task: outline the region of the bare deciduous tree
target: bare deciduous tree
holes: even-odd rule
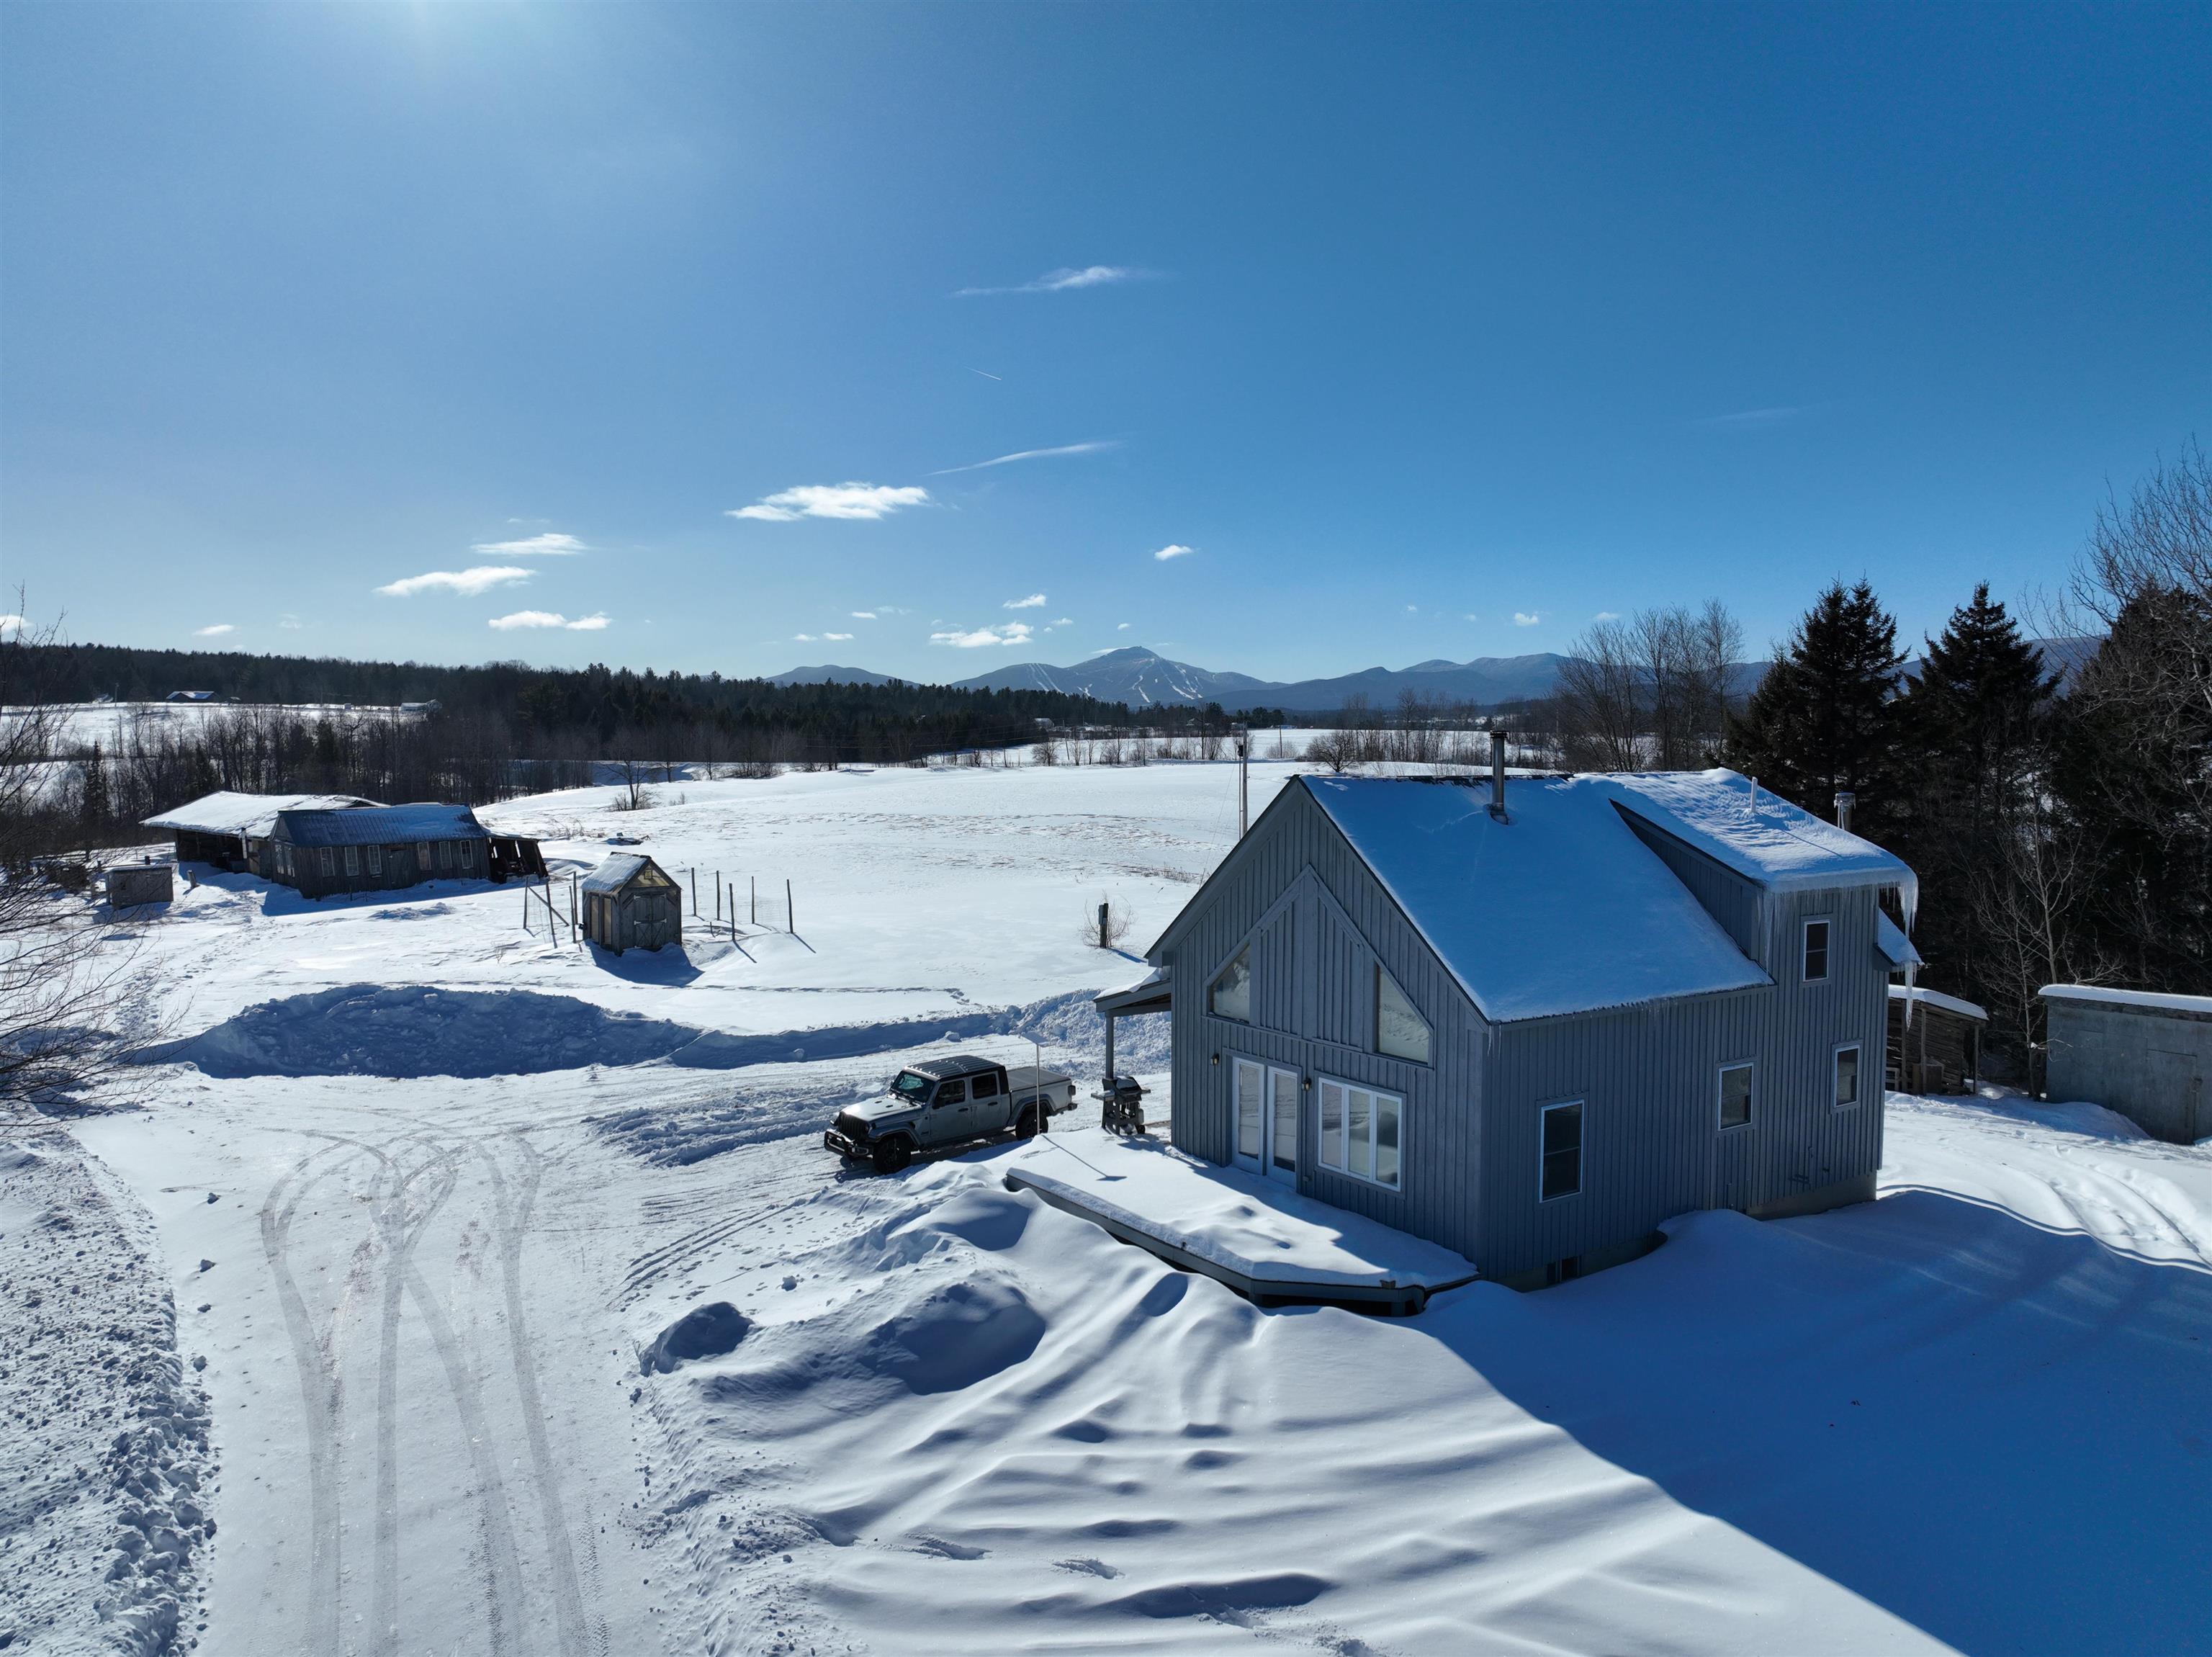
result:
[[[64,748],[67,720],[30,666],[41,658],[34,647],[54,643],[57,625],[28,636],[20,622],[0,643],[0,1117],[68,1098],[113,1074],[137,1044],[160,1034],[142,957],[142,930],[105,914],[84,896],[82,864],[57,865],[37,856],[41,819],[53,810],[58,755]]]

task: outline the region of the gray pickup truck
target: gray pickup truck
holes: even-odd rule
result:
[[[825,1147],[848,1159],[869,1161],[878,1173],[897,1173],[920,1154],[944,1149],[999,1134],[1011,1126],[1023,1137],[1033,1136],[1053,1116],[1074,1109],[1074,1087],[1069,1075],[1030,1066],[1007,1067],[986,1058],[959,1054],[902,1069],[882,1098],[842,1109],[823,1136]]]

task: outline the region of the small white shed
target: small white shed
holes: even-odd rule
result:
[[[2050,1099],[2094,1102],[2126,1117],[2158,1139],[2191,1144],[2212,1133],[2212,996],[2134,991],[2087,985],[2052,984],[2041,989],[2046,1019],[2045,1093]]]

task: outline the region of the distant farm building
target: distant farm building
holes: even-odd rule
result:
[[[2130,991],[2081,985],[2048,985],[2041,990],[2046,1020],[2046,1095],[2052,1100],[2096,1103],[2126,1117],[2154,1137],[2173,1142],[2193,1143],[2212,1135],[2212,997]]]
[[[1891,1085],[1902,1090],[1929,1093],[1963,1093],[1979,1085],[1981,1036],[1989,1021],[1986,1011],[1974,1003],[1936,990],[1893,984],[1888,987],[1887,1075]]]
[[[631,947],[654,949],[682,941],[682,892],[678,884],[645,854],[616,854],[606,858],[581,884],[585,933],[593,941],[617,953]]]
[[[227,871],[274,876],[264,866],[265,850],[279,813],[289,810],[339,810],[375,807],[378,801],[343,795],[260,795],[222,791],[204,795],[172,811],[144,820],[144,826],[172,832],[178,862],[200,862]]]
[[[111,867],[105,874],[110,909],[120,909],[173,900],[173,868],[167,862]]]
[[[296,810],[279,813],[270,839],[268,876],[313,897],[349,892],[399,888],[436,879],[504,880],[513,874],[544,873],[536,841],[489,834],[466,806],[420,803],[345,810]]]
[[[1448,782],[1300,777],[1287,786],[1152,948],[1148,1002],[1170,985],[1175,1144],[1459,1251],[1493,1280],[1534,1287],[1632,1257],[1670,1215],[1724,1207],[1765,1218],[1871,1199],[1882,1145],[1886,980],[1911,947],[1882,906],[1887,893],[1908,908],[1914,874],[1890,853],[1758,789],[1735,772],[1506,778],[1500,770],[1490,791]]]

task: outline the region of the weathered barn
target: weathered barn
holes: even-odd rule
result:
[[[106,873],[106,894],[111,909],[130,908],[149,904],[172,902],[173,896],[173,866],[166,862],[112,866]]]
[[[617,953],[631,947],[654,949],[682,941],[682,892],[678,883],[644,854],[614,854],[606,858],[581,884],[585,934],[593,941]]]
[[[2130,1118],[2154,1137],[2173,1142],[2193,1143],[2212,1135],[2212,997],[2130,991],[2095,986],[2053,984],[2041,989],[2046,1026],[2045,1094],[2051,1099],[2098,1103]]]
[[[219,790],[144,821],[144,826],[172,832],[178,862],[202,862],[228,871],[265,874],[264,855],[278,813],[289,810],[337,810],[374,807],[376,801],[343,795],[258,795]]]
[[[422,803],[345,810],[288,810],[278,813],[264,861],[266,877],[293,886],[311,898],[347,892],[401,888],[434,879],[493,879],[490,838],[468,807]]]
[[[1886,1073],[1890,1087],[1922,1093],[1960,1093],[1972,1091],[1980,1081],[1982,1034],[1988,1023],[1987,1011],[1973,1002],[1924,987],[1889,984]]]
[[[1466,1254],[1491,1278],[1531,1286],[1632,1257],[1666,1217],[1722,1206],[1762,1216],[1805,1213],[1871,1197],[1883,1140],[1881,1075],[1887,975],[1911,947],[1880,904],[1889,891],[1909,916],[1917,883],[1897,858],[1725,771],[1497,780],[1492,792],[1448,782],[1303,777],[1288,785],[1163,935],[1148,957],[1171,983],[1175,1143],[1205,1160],[1239,1165]]]

